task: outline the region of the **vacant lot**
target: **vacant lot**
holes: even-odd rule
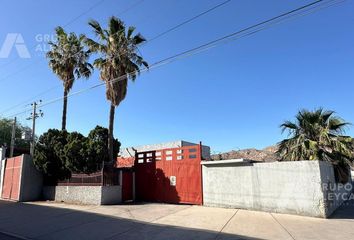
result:
[[[212,208],[196,206],[160,204],[145,204],[102,206],[84,206],[45,202],[30,203],[26,204],[0,201],[0,239],[41,239],[45,240],[56,239],[128,239],[154,239],[158,240],[185,239],[319,239],[353,239],[354,233],[354,209],[352,203],[342,208],[330,219],[320,219],[287,215],[232,209]]]

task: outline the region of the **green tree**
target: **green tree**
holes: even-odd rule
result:
[[[279,143],[279,148],[278,152],[283,160],[293,161],[306,160],[321,160],[330,162],[336,167],[337,175],[342,181],[348,180],[348,167],[353,160],[353,152],[352,137],[343,136],[345,129],[349,124],[340,118],[334,115],[334,111],[326,111],[321,108],[318,109],[313,111],[303,110],[298,112],[295,122],[287,121],[281,124],[282,132],[288,131],[290,138],[284,140]]]
[[[87,150],[87,143],[88,141],[86,137],[81,134],[77,132],[73,132],[68,134],[66,139],[67,143],[64,147],[62,156],[60,156],[60,157],[64,163],[66,168],[72,173],[90,173],[90,171],[87,166],[86,162]],[[96,170],[98,168],[95,168],[92,172]]]
[[[108,129],[96,125],[96,128],[91,131],[87,137],[77,132],[69,133],[65,130],[50,129],[40,137],[35,147],[34,162],[37,168],[53,183],[58,180],[63,180],[69,178],[72,173],[84,173],[89,174],[101,170],[102,163],[109,160],[107,147],[108,139]],[[114,139],[114,153],[116,157],[120,147],[120,142],[116,139]]]
[[[13,124],[13,120],[12,120],[4,118],[0,120],[0,146],[3,145],[9,147],[11,142],[12,130]],[[29,142],[21,139],[24,132],[26,132],[30,131],[30,128],[26,127],[19,123],[16,124],[15,139],[15,147],[18,148],[25,150],[29,150],[30,145]]]
[[[107,162],[111,161],[108,152],[108,139],[109,135],[108,133],[108,129],[100,126],[96,126],[89,134],[87,138],[88,139],[87,144],[87,154],[88,152],[87,159],[87,165],[92,167],[90,168],[92,168],[103,162],[101,161]],[[116,158],[118,155],[119,150],[121,145],[118,139],[113,139],[113,156]],[[101,162],[96,162],[99,161]]]
[[[34,164],[36,165],[37,169],[44,173],[44,175],[55,181],[56,180],[63,180],[70,177],[71,173],[63,160],[63,156],[65,156],[65,151],[64,151],[67,141],[68,134],[66,131],[62,131],[55,129],[49,129],[47,132],[40,136],[38,141],[35,147],[34,156]]]
[[[89,51],[86,51],[82,42],[85,36],[82,35],[78,36],[74,33],[67,34],[63,28],[59,26],[55,29],[56,35],[56,42],[49,42],[50,47],[51,45],[51,50],[47,52],[47,57],[49,60],[49,65],[52,70],[59,78],[63,82],[64,92],[63,104],[62,123],[62,130],[66,130],[67,104],[67,97],[70,90],[72,89],[75,79],[83,77],[87,79],[89,78],[93,69],[92,65],[88,61],[90,53]]]
[[[106,84],[106,97],[111,102],[109,118],[108,147],[109,159],[113,162],[113,138],[113,130],[114,126],[115,108],[126,98],[128,83],[128,79],[135,80],[140,71],[140,67],[143,66],[148,67],[148,65],[138,53],[138,46],[146,40],[139,34],[133,35],[135,28],[131,26],[127,28],[121,20],[115,17],[110,17],[107,29],[102,29],[101,25],[96,20],[91,20],[89,23],[99,41],[95,41],[89,38],[86,38],[85,43],[91,51],[99,54],[99,56],[94,62],[94,66],[100,70],[100,77]]]

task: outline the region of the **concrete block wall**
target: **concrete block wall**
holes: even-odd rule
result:
[[[20,188],[19,201],[21,202],[39,200],[42,194],[43,180],[42,174],[38,171],[34,165],[32,158],[30,155],[22,155],[23,158],[22,163],[22,171],[20,179],[21,179]]]
[[[203,189],[204,205],[211,206],[248,209],[302,215],[314,217],[327,217],[343,202],[339,201],[329,202],[326,198],[327,193],[322,188],[324,181],[335,183],[333,167],[329,164],[324,162],[316,161],[281,162],[263,163],[224,163],[228,161],[223,161],[219,164],[203,162]]]
[[[118,204],[122,203],[122,190],[121,186],[102,186],[101,193],[101,205],[107,205]]]
[[[63,202],[80,204],[95,205],[99,205],[118,204],[122,202],[122,190],[121,186],[43,186],[43,198],[46,200],[50,200],[59,202]]]
[[[101,201],[101,186],[45,186],[43,189],[43,196],[45,200],[51,200],[61,202],[74,203],[83,204],[96,205],[100,205]]]
[[[325,206],[326,216],[330,216],[333,212],[347,200],[353,192],[353,185],[351,181],[346,184],[336,183],[335,178],[333,167],[330,163],[326,162],[320,161],[320,169],[322,188],[324,196],[324,202]]]

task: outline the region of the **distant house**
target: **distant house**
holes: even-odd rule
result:
[[[118,157],[116,163],[116,167],[119,168],[130,168],[134,166],[135,158],[136,157]]]

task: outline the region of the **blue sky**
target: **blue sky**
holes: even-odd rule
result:
[[[354,123],[353,101],[354,75],[354,32],[352,27],[354,22],[354,1],[348,0],[343,3],[274,26],[249,37],[243,38],[142,74],[135,83],[130,84],[127,98],[116,110],[115,133],[124,146],[147,144],[180,139],[197,142],[201,140],[216,152],[244,148],[261,148],[274,144],[286,136],[281,134],[279,126],[284,120],[292,119],[299,109],[321,107],[334,110],[345,120]],[[140,1],[106,0],[102,2],[92,0],[32,1],[7,0],[2,2],[0,18],[0,47],[8,33],[21,33],[31,55],[31,59],[20,59],[14,48],[9,58],[0,59],[0,112],[53,87],[57,87],[36,98],[46,101],[63,96],[60,82],[48,67],[47,60],[37,50],[46,46],[38,41],[42,36],[52,34],[55,26],[68,24],[65,30],[92,35],[87,23],[92,17],[105,25],[109,16],[118,16],[128,25],[133,25],[148,39],[222,1],[210,0],[189,1],[185,0],[150,0]],[[142,47],[141,51],[145,59],[151,63],[196,46],[310,2],[306,1],[274,0],[267,1],[255,0],[233,0],[228,4],[201,18]],[[69,131],[78,131],[86,134],[97,125],[108,126],[109,103],[105,100],[105,88],[101,87],[69,99],[67,126]],[[37,133],[41,133],[50,128],[61,128],[62,101],[43,107],[44,118],[38,120]],[[100,83],[97,70],[89,80],[77,80],[72,92]],[[28,108],[22,104],[2,114],[8,116]],[[22,123],[29,125],[27,113],[17,116]],[[354,128],[350,128],[347,133],[354,136]],[[81,14],[95,6],[85,14]]]

